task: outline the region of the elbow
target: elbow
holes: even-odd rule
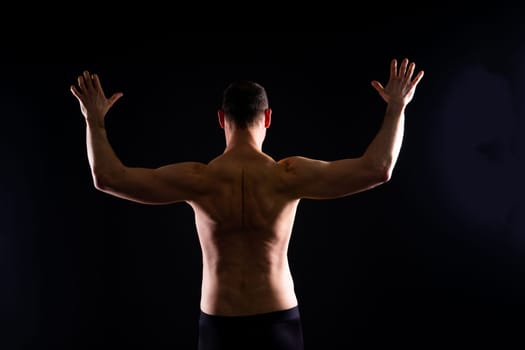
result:
[[[374,178],[375,178],[378,184],[383,184],[389,182],[392,176],[393,169],[389,167],[386,167],[376,170]]]
[[[108,190],[110,186],[109,183],[109,177],[106,175],[94,172],[92,175],[93,179],[94,187],[98,190],[103,192]]]
[[[370,179],[374,185],[379,185],[390,181],[392,175],[393,169],[393,162],[386,160],[377,160],[369,157],[365,157],[364,159],[367,165],[368,172]]]
[[[121,184],[125,170],[124,168],[118,170],[110,169],[105,169],[101,170],[100,168],[96,169],[96,168],[92,170],[92,175],[94,187],[98,190],[105,192],[113,192],[117,187],[121,186]]]
[[[384,183],[389,182],[392,176],[392,170],[390,169],[386,169],[388,170],[381,171],[379,174],[379,179],[380,183]]]

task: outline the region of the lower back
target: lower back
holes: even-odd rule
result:
[[[236,316],[256,314],[280,310],[288,309],[297,305],[297,301],[294,290],[293,280],[287,264],[283,266],[273,266],[266,268],[262,267],[258,264],[248,263],[242,265],[219,264],[213,267],[204,263],[201,302],[201,310],[209,314],[216,315]]]

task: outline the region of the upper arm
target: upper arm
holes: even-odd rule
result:
[[[204,192],[207,185],[206,176],[207,165],[195,162],[181,162],[152,169],[135,167],[123,167],[118,171],[103,179],[97,184],[97,188],[106,193],[125,199],[145,204],[166,204],[192,200],[200,194]]]
[[[326,161],[311,159],[303,157],[289,157],[278,162],[283,166],[284,178],[284,182],[291,195],[296,198],[323,199],[337,198],[370,189],[387,181],[388,177],[384,173],[373,167],[371,163],[365,157],[343,159],[334,161]]]

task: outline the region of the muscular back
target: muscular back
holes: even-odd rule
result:
[[[222,109],[218,111],[219,122],[224,131],[228,150],[208,164],[193,162],[181,162],[155,168],[130,167],[123,164],[112,149],[107,137],[104,122],[107,112],[123,94],[115,92],[109,99],[105,95],[97,75],[86,70],[77,80],[79,86],[71,85],[71,91],[78,100],[86,122],[86,144],[94,185],[99,190],[117,197],[141,203],[155,205],[187,202],[193,207],[203,256],[203,278],[201,304],[202,310],[211,314],[234,315],[252,314],[294,307],[297,303],[287,259],[287,249],[292,229],[294,215],[300,198],[321,199],[337,198],[373,188],[389,180],[400,150],[404,129],[405,106],[412,100],[417,85],[423,76],[422,70],[412,79],[415,65],[404,58],[398,70],[397,59],[391,61],[389,82],[384,86],[374,79],[372,85],[388,105],[381,128],[361,157],[329,161],[292,157],[276,162],[260,151],[271,120],[271,109],[267,108],[267,98],[263,88],[259,86],[235,103],[236,97],[228,100],[228,104],[240,103],[242,112],[253,107],[257,113],[245,127],[237,128],[236,122],[232,123]],[[254,100],[244,104],[246,98]]]
[[[204,181],[208,189],[203,195],[189,202],[195,212],[196,224],[203,255],[203,277],[201,307],[207,314],[238,315],[265,312],[293,307],[297,304],[287,258],[287,250],[298,200],[290,198],[284,182],[284,167],[263,153],[251,150],[225,153],[208,164]]]

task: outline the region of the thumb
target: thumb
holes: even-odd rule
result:
[[[108,101],[109,101],[110,105],[112,105],[123,96],[123,94],[122,92],[119,92],[115,93],[110,97]]]
[[[384,88],[380,82],[375,80],[374,79],[371,83],[372,87],[376,90],[381,94],[383,93]]]
[[[81,101],[81,95],[74,85],[71,85],[70,88],[71,93],[77,98],[80,103]]]
[[[387,94],[386,95],[385,90],[384,88],[380,82],[374,80],[374,81],[371,82],[371,84],[374,88],[379,94],[384,101],[388,102],[389,98]]]

